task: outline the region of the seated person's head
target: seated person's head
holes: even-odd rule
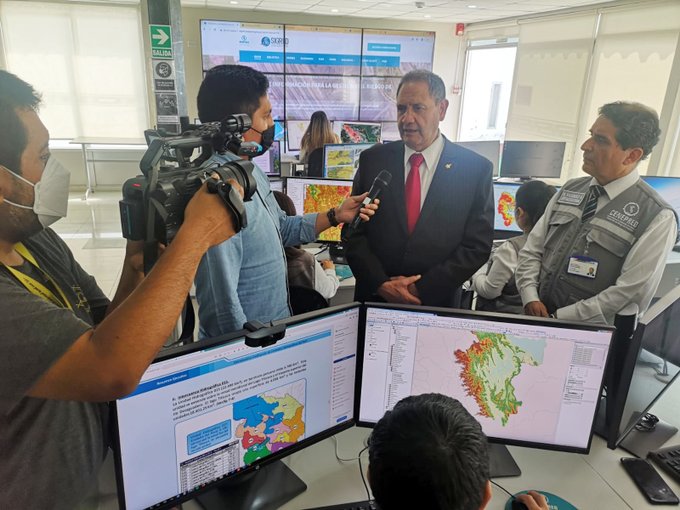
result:
[[[296,216],[297,214],[295,206],[291,198],[285,194],[279,191],[275,190],[273,192],[276,201],[281,209],[281,210],[285,212],[287,216]]]
[[[526,233],[531,231],[543,214],[551,198],[556,192],[556,188],[541,181],[536,180],[527,182],[521,185],[517,191],[515,198],[515,218],[518,226]]]
[[[487,440],[479,424],[457,400],[440,394],[424,394],[403,399],[376,424],[369,440],[369,481],[376,501],[382,510],[425,508],[429,510],[475,510],[484,508],[491,497]]]
[[[336,143],[338,140],[332,129],[331,123],[324,111],[316,111],[311,115],[310,122],[301,139],[301,149],[308,154],[314,150],[320,148],[329,143]]]
[[[249,115],[253,126],[244,133],[243,139],[248,142],[255,142],[261,144],[264,148],[268,148],[273,140],[274,132],[274,123],[272,115],[272,106],[267,94],[269,83],[267,77],[262,73],[249,67],[238,65],[219,65],[209,70],[200,86],[197,101],[199,118],[202,123],[220,121],[231,115],[244,113]]]

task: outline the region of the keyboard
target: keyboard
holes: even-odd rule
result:
[[[673,478],[676,482],[680,483],[680,445],[676,445],[652,451],[649,453],[649,457],[664,471]]]
[[[321,507],[309,508],[304,510],[379,510],[379,508],[375,502],[366,500],[368,501],[361,501]]]

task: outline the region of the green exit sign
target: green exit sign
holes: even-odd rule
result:
[[[173,59],[172,50],[172,42],[171,27],[168,25],[157,25],[151,24],[149,27],[150,38],[151,42],[152,58],[169,59]]]

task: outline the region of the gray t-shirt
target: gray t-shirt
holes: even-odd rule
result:
[[[67,351],[74,341],[92,327],[109,302],[93,278],[81,268],[64,242],[52,230],[48,229],[35,235],[24,243],[39,265],[56,283],[65,294],[73,309],[61,308],[29,292],[4,266],[0,266],[0,293],[2,305],[0,320],[0,460],[0,508],[72,508],[96,486],[97,475],[105,455],[108,438],[108,404],[102,404],[42,399],[26,397],[26,393],[49,368]],[[19,270],[42,280],[41,274],[26,263]]]

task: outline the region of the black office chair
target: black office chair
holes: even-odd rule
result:
[[[292,309],[293,315],[297,315],[308,312],[328,307],[329,303],[320,293],[313,289],[307,287],[295,286],[291,286],[289,289],[290,304]]]
[[[323,147],[312,150],[307,159],[307,176],[314,177],[323,177]]]

